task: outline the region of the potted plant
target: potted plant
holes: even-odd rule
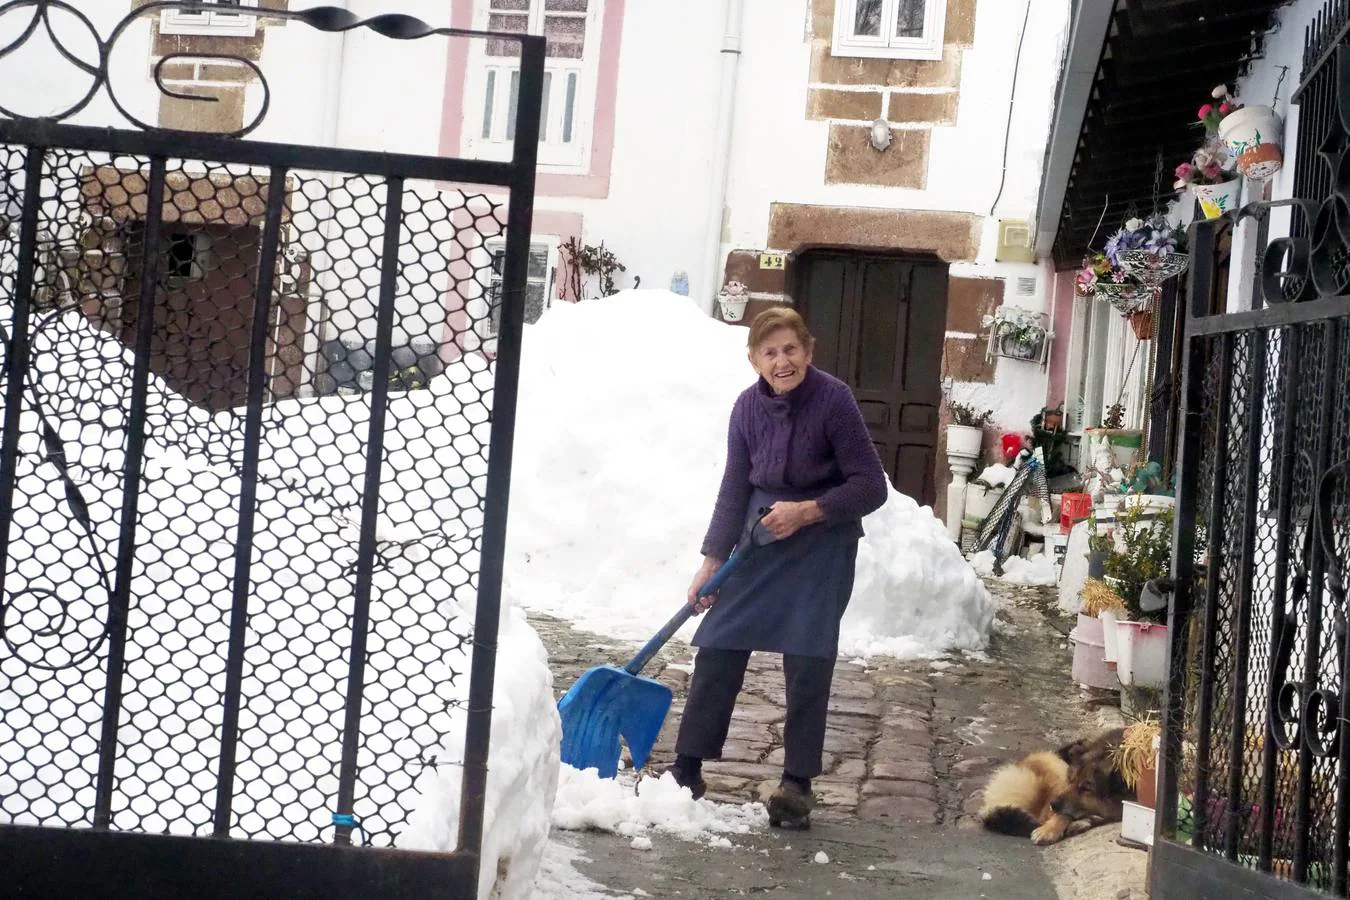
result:
[[[1089,577],[1080,593],[1081,603],[1073,633],[1074,641],[1072,676],[1076,682],[1099,688],[1114,688],[1118,685],[1113,666],[1115,634],[1106,634],[1107,624],[1126,614],[1123,599],[1101,579]]]
[[[947,452],[949,456],[956,455],[977,459],[981,454],[984,438],[984,427],[990,424],[993,418],[993,410],[979,410],[972,404],[949,402],[948,406],[952,420],[947,430]]]
[[[1201,118],[1208,130],[1217,134],[1241,174],[1252,180],[1263,181],[1273,176],[1282,166],[1282,119],[1270,106],[1245,106],[1229,94],[1226,84],[1213,89],[1212,95],[1216,103],[1201,108]]]
[[[1139,496],[1120,518],[1115,533],[1118,548],[1108,555],[1105,565],[1105,576],[1111,579],[1124,602],[1128,617],[1117,620],[1118,675],[1122,684],[1159,688],[1166,682],[1168,663],[1168,628],[1166,624],[1167,609],[1145,610],[1139,601],[1146,584],[1166,577],[1170,571],[1175,507],[1152,509]]]
[[[1149,809],[1155,809],[1158,765],[1158,746],[1160,742],[1161,724],[1153,715],[1148,716],[1127,726],[1121,743],[1112,751],[1115,764],[1129,788],[1136,792],[1136,802]]]
[[[1105,254],[1111,262],[1145,285],[1155,288],[1167,279],[1181,274],[1188,268],[1189,258],[1186,252],[1186,231],[1174,228],[1162,215],[1156,213],[1146,218],[1131,218],[1106,241]]]
[[[981,321],[984,328],[992,327],[991,343],[997,355],[1012,359],[1035,361],[1041,358],[1047,330],[1044,322],[1045,314],[1024,308],[1013,306],[1002,306],[991,316],[986,314]]]
[[[748,289],[744,283],[733,280],[725,283],[719,292],[717,296],[724,320],[730,322],[738,322],[743,318],[745,309],[749,299]]]
[[[1212,139],[1195,152],[1191,161],[1182,163],[1176,168],[1174,186],[1179,191],[1190,189],[1200,204],[1203,213],[1207,219],[1214,219],[1237,207],[1240,195],[1241,181],[1231,171],[1231,159],[1223,145],[1216,139]]]
[[[1124,427],[1125,408],[1121,403],[1117,402],[1108,408],[1101,426],[1087,429],[1088,433],[1105,441],[1110,448],[1115,463],[1123,469],[1132,465],[1142,446],[1142,431],[1138,429],[1128,429]]]

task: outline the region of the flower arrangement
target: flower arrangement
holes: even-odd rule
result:
[[[1035,359],[1040,352],[1047,330],[1043,320],[1043,314],[1023,307],[1011,306],[1000,306],[993,315],[985,315],[981,321],[982,327],[994,327],[994,343],[1001,355],[1024,360]]]
[[[1209,134],[1217,134],[1221,121],[1227,116],[1244,107],[1241,103],[1229,93],[1226,85],[1219,85],[1212,90],[1211,96],[1215,102],[1203,104],[1197,111],[1197,118]]]
[[[1129,220],[1106,241],[1105,255],[1113,266],[1123,266],[1120,253],[1131,250],[1144,250],[1162,259],[1173,253],[1184,252],[1185,232],[1176,230],[1160,215],[1155,214],[1146,219],[1134,218]]]
[[[1174,188],[1180,191],[1197,184],[1210,185],[1222,184],[1232,178],[1232,161],[1224,145],[1216,140],[1211,140],[1195,152],[1191,161],[1181,163],[1174,172]]]
[[[1092,297],[1100,283],[1125,283],[1128,279],[1128,274],[1120,267],[1112,262],[1105,253],[1098,251],[1088,254],[1084,259],[1081,268],[1075,280],[1075,290],[1080,297]]]

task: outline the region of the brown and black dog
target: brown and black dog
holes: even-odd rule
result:
[[[1035,844],[1051,844],[1100,824],[1121,821],[1123,813],[1122,801],[1134,796],[1117,766],[1115,750],[1123,739],[1124,729],[1114,729],[1093,737],[1075,741],[1054,752],[1044,751],[1031,754],[1018,762],[1003,766],[993,774],[985,790],[984,802],[978,817],[987,830],[1030,838]]]

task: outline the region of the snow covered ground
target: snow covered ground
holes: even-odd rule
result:
[[[727,422],[734,399],[756,377],[746,359],[746,330],[709,319],[688,298],[657,290],[639,290],[581,303],[556,305],[526,332],[512,489],[506,582],[507,594],[520,605],[571,620],[579,627],[623,639],[646,640],[679,606],[700,560],[698,554],[724,464]],[[843,624],[841,652],[851,655],[930,656],[950,650],[978,650],[986,646],[995,604],[931,511],[893,490],[887,505],[865,520],[854,594]],[[680,633],[687,638],[697,623],[691,623]]]

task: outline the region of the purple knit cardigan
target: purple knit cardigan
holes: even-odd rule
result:
[[[751,492],[756,488],[806,494],[820,504],[827,525],[852,525],[857,536],[862,537],[861,519],[880,507],[889,496],[886,475],[852,392],[844,382],[811,366],[800,386],[784,395],[776,395],[762,378],[738,397],[730,416],[726,465],[713,516],[702,546],[703,555],[724,559],[730,555],[743,529]]]

